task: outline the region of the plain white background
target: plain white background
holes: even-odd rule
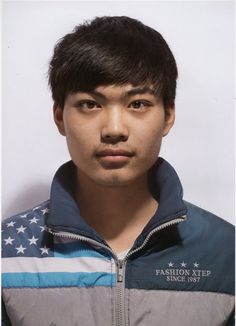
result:
[[[161,153],[177,170],[183,185],[185,199],[215,213],[228,221],[233,222],[234,210],[234,132],[233,128],[234,104],[234,7],[233,1],[119,1],[3,1],[3,61],[2,116],[3,126],[2,197],[3,218],[31,207],[48,198],[52,177],[59,166],[69,159],[65,139],[58,134],[52,118],[52,102],[47,84],[47,69],[54,45],[58,39],[72,30],[74,26],[88,19],[103,15],[125,15],[136,18],[159,31],[167,41],[176,58],[179,71],[176,105],[177,120],[173,129],[163,142]]]

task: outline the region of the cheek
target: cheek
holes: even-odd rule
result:
[[[87,156],[87,152],[88,154],[91,149],[92,141],[92,136],[89,132],[84,129],[82,125],[78,124],[74,124],[68,123],[65,127],[67,145],[71,156],[73,160],[77,160]]]
[[[137,144],[142,144],[143,151],[143,155],[148,157],[148,156],[153,154],[155,156],[159,154],[159,152],[162,140],[163,134],[163,123],[155,123],[154,125],[153,121],[159,121],[154,119],[151,121],[148,122],[150,123],[145,123],[145,128],[143,125],[140,129],[138,134],[137,132]]]
[[[145,142],[144,143],[144,150],[143,154],[145,159],[145,156],[147,160],[151,162],[151,164],[154,163],[159,155],[160,150],[162,141],[162,133],[158,133],[155,131],[151,132],[150,132],[147,137]]]

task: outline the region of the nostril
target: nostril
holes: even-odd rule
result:
[[[121,137],[122,141],[125,141],[129,138],[127,136],[123,135]]]
[[[107,135],[103,135],[101,140],[105,143],[109,143],[114,144],[114,143],[123,142],[127,141],[128,137],[129,136],[123,135],[119,135],[105,134]]]

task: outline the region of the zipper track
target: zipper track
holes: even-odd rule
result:
[[[183,216],[176,218],[168,222],[162,224],[157,227],[151,231],[145,239],[142,245],[139,247],[128,253],[124,259],[125,260],[131,256],[133,254],[144,248],[152,236],[154,234],[168,227],[179,223],[185,220],[186,220],[186,215],[183,215]]]
[[[97,241],[90,238],[65,231],[56,231],[51,228],[46,226],[45,229],[46,231],[55,236],[60,237],[68,238],[82,241],[87,242],[96,246],[99,246],[100,248],[104,248],[111,252],[113,256],[116,260],[118,262],[119,260],[117,256],[112,250],[111,248]],[[128,252],[124,259],[121,261],[123,261],[130,257],[131,255],[144,248],[154,233],[160,231],[165,228],[179,223],[185,220],[186,220],[186,215],[182,216],[174,219],[168,222],[162,224],[157,227],[151,231],[145,239],[142,245],[132,251]]]
[[[127,324],[126,322],[126,318],[127,316],[125,312],[125,302],[124,298],[125,294],[125,269],[127,261],[128,260],[122,259],[124,260],[119,260],[117,267],[118,269],[118,274],[116,290],[115,296],[116,295],[115,299],[114,312],[115,312],[114,317],[114,321],[113,325],[116,326],[122,326]]]
[[[64,231],[56,231],[51,228],[46,226],[45,229],[48,232],[53,235],[57,237],[68,238],[70,239],[83,241],[92,244],[101,248],[104,248],[110,251],[117,261],[118,261],[118,257],[116,255],[112,250],[112,249],[105,245],[97,241],[90,238],[72,233]]]
[[[162,224],[157,227],[150,232],[145,239],[141,246],[127,253],[123,260],[119,260],[117,255],[113,252],[111,248],[97,241],[87,237],[68,232],[64,231],[56,231],[46,226],[46,231],[55,236],[60,237],[68,238],[82,241],[87,242],[96,246],[107,249],[112,255],[115,259],[117,268],[117,281],[115,297],[114,313],[115,311],[113,322],[114,326],[124,326],[128,323],[126,321],[127,319],[125,313],[124,297],[125,279],[125,269],[127,260],[130,256],[144,248],[150,239],[155,233],[160,231],[170,226],[172,226],[186,220],[186,215],[184,215]]]

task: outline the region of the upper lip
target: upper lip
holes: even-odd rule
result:
[[[96,152],[96,156],[129,156],[129,157],[134,155],[134,153],[133,152],[121,149],[107,149],[103,150]]]

